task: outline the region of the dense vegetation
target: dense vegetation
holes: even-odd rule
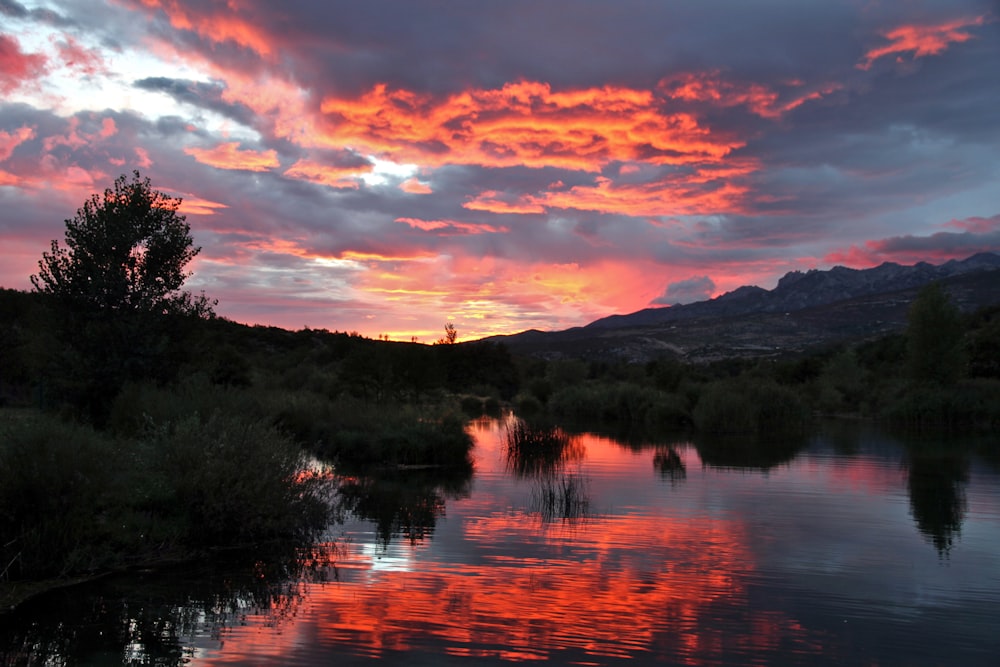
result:
[[[1000,427],[1000,306],[987,307],[971,314],[961,314],[936,283],[926,287],[912,305],[908,329],[903,334],[816,350],[804,355],[750,359],[732,359],[694,366],[669,355],[644,364],[526,359],[520,361],[522,385],[515,402],[522,414],[550,414],[569,421],[598,422],[654,431],[669,429],[694,429],[703,434],[790,434],[803,431],[816,415],[847,416],[873,419],[903,430],[992,431]]]

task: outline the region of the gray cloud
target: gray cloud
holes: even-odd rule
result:
[[[690,303],[710,299],[715,290],[715,282],[708,276],[699,276],[675,282],[669,284],[663,294],[652,301],[652,305],[673,305]]]

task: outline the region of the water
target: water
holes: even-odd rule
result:
[[[807,665],[997,665],[1000,654],[1000,465],[981,456],[981,449],[951,443],[947,454],[937,442],[910,444],[854,426],[836,425],[800,442],[768,443],[753,457],[722,443],[629,443],[593,434],[574,435],[553,457],[510,459],[501,422],[483,419],[472,426],[477,441],[474,475],[450,477],[428,470],[406,471],[382,480],[346,480],[346,521],[331,528],[328,541],[306,554],[206,563],[111,578],[37,598],[13,615],[0,618],[0,649],[7,664],[314,665],[336,664],[500,664],[546,661],[557,664]]]

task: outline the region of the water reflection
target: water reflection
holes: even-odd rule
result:
[[[556,472],[540,476],[536,480],[531,495],[530,509],[538,515],[546,523],[558,520],[565,521],[572,521],[588,517],[591,503],[586,477],[581,472]]]
[[[303,584],[323,581],[336,576],[337,546],[325,543],[305,549],[293,548],[254,554],[214,554],[212,562],[116,576],[52,592],[24,603],[14,615],[0,618],[0,664],[7,666],[96,664],[117,665],[182,665],[202,655],[194,646],[204,638],[216,643],[226,632],[254,617],[262,620],[267,627],[278,628],[294,619],[303,601]]]
[[[929,538],[940,553],[945,556],[950,552],[955,539],[960,533],[963,519],[967,509],[967,499],[965,490],[969,477],[969,467],[968,454],[959,447],[916,445],[908,448],[906,463],[908,470],[908,480],[907,484],[913,517],[920,532]]]
[[[734,468],[766,470],[791,462],[809,442],[805,437],[793,435],[770,438],[754,436],[702,436],[694,441],[703,464],[719,468]]]
[[[0,617],[0,664],[154,664],[309,665],[382,662],[407,664],[501,664],[532,659],[564,664],[819,664],[994,665],[1000,646],[995,629],[1000,592],[1000,476],[971,455],[907,447],[901,441],[856,435],[852,447],[847,432],[781,445],[780,457],[744,441],[738,455],[704,443],[665,442],[628,445],[593,433],[555,434],[548,447],[536,451],[510,446],[508,421],[479,420],[471,427],[476,439],[474,478],[438,469],[402,470],[342,480],[339,497],[346,511],[359,518],[336,543],[297,557],[117,578],[39,599],[10,619]]]
[[[671,445],[656,446],[653,457],[653,465],[663,479],[671,481],[671,485],[676,485],[685,479],[687,475],[686,466],[677,449]]]
[[[342,509],[374,524],[379,545],[385,549],[393,538],[400,535],[411,542],[421,541],[432,535],[438,519],[445,515],[446,501],[469,497],[472,470],[464,468],[433,468],[384,470],[369,476],[344,478],[339,485],[338,496]]]

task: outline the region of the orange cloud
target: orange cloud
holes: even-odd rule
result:
[[[463,208],[495,213],[538,214],[546,212],[544,206],[536,201],[536,198],[528,195],[511,195],[490,190],[483,192],[462,204]]]
[[[149,168],[153,163],[146,149],[137,146],[134,149],[136,155],[137,165],[142,168]]]
[[[199,215],[206,216],[213,215],[220,209],[228,208],[228,205],[220,203],[194,196],[187,195],[183,197],[179,212],[186,215]]]
[[[673,99],[696,102],[708,102],[723,107],[744,106],[763,118],[777,119],[808,101],[819,99],[842,88],[842,84],[830,83],[811,90],[799,90],[803,85],[801,81],[795,80],[785,82],[784,86],[793,90],[784,94],[776,89],[761,84],[726,81],[718,71],[699,73],[684,73],[661,80],[658,85],[659,89]]]
[[[240,8],[236,2],[226,2],[223,8],[213,9],[208,5],[198,5],[201,11],[197,14],[188,11],[179,0],[139,0],[140,4],[149,9],[162,10],[173,27],[179,30],[192,32],[216,44],[232,43],[251,50],[264,57],[272,55],[274,49],[266,33],[249,21],[238,15]]]
[[[265,151],[241,150],[237,141],[223,143],[211,149],[195,147],[184,148],[184,152],[193,157],[199,162],[214,167],[227,170],[264,171],[280,166],[276,151],[272,149]]]
[[[339,167],[309,160],[301,159],[284,172],[285,177],[299,179],[340,189],[357,189],[359,185],[358,176],[372,171],[371,165],[364,165],[348,167]]]
[[[486,190],[462,205],[465,209],[511,214],[540,214],[554,208],[581,210],[633,216],[665,216],[744,212],[751,193],[748,186],[738,184],[733,180],[751,173],[758,167],[754,161],[744,159],[729,161],[721,165],[712,165],[646,182],[618,182],[603,176],[596,178],[593,185],[578,185],[564,190],[561,183],[553,184],[557,189],[536,194],[512,194]]]
[[[410,194],[430,194],[434,191],[428,185],[414,178],[409,178],[400,185],[400,189]]]
[[[912,52],[913,58],[943,53],[951,44],[965,42],[975,37],[967,28],[984,25],[986,21],[985,15],[974,18],[958,19],[935,25],[904,25],[882,33],[890,44],[870,49],[865,55],[865,59],[856,66],[860,69],[868,70],[875,60],[888,55]]]
[[[11,133],[0,130],[0,163],[10,158],[17,146],[35,137],[35,132],[33,128],[27,126],[23,126]]]
[[[666,100],[649,91],[610,86],[558,92],[545,82],[518,81],[496,89],[473,89],[441,99],[380,84],[358,98],[326,97],[320,109],[329,119],[323,135],[326,141],[397,161],[435,165],[460,163],[500,167],[514,166],[555,167],[593,172],[612,161],[643,161],[655,164],[684,164],[719,161],[744,143],[740,140],[713,132],[690,113],[672,113],[664,110]]]

